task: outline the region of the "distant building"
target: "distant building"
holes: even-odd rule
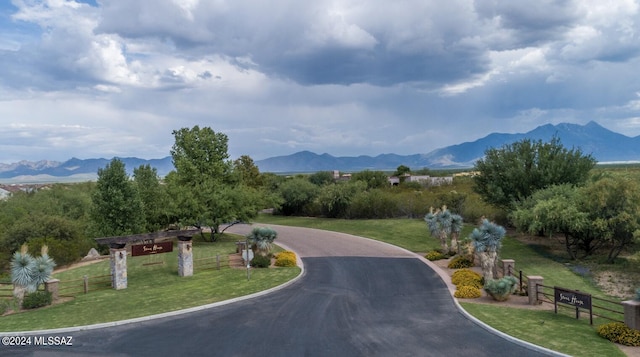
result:
[[[424,186],[435,186],[448,185],[453,183],[453,176],[439,177],[433,177],[426,175],[419,175],[413,176],[407,173],[402,181],[400,177],[392,176],[388,178],[390,185],[395,186],[399,185],[401,181],[408,182],[416,182]]]

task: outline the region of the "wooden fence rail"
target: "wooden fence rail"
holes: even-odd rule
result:
[[[228,255],[220,256],[222,255],[216,255],[216,256],[194,259],[194,268],[200,270],[213,270],[211,269],[219,270],[229,268],[229,259]]]
[[[64,296],[71,297],[82,294],[85,294],[91,291],[95,291],[109,289],[111,288],[111,274],[95,276],[84,276],[83,278],[77,279],[60,281],[58,289],[60,296]]]

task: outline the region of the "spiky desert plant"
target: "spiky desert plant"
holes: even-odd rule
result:
[[[252,231],[247,237],[248,241],[253,245],[255,245],[257,252],[263,255],[267,254],[270,251],[272,242],[277,238],[277,232],[271,228],[265,227],[255,227]]]
[[[462,216],[455,214],[451,214],[451,229],[450,227],[451,234],[451,249],[455,251],[459,255],[461,252],[459,238],[459,236],[462,230],[464,225]]]
[[[50,278],[54,268],[56,265],[53,259],[48,256],[48,249],[47,245],[43,245],[41,251],[41,256],[35,258],[35,268],[32,273],[32,277],[33,283],[36,288],[41,284],[45,282]]]
[[[33,284],[31,279],[33,272],[35,269],[35,259],[28,252],[28,246],[25,244],[23,244],[20,250],[15,252],[10,265],[11,269],[11,275],[12,283],[19,286],[28,287]]]
[[[482,224],[471,233],[470,238],[477,254],[479,255],[485,281],[497,278],[494,274],[495,266],[499,250],[501,246],[501,241],[507,231],[503,227],[491,222],[486,219],[483,219]]]
[[[461,216],[450,212],[445,205],[441,209],[437,209],[434,213],[433,207],[430,208],[430,212],[425,215],[424,219],[432,236],[439,239],[442,248],[442,252],[446,254],[450,251],[458,253],[460,252],[458,238],[463,226],[463,220]],[[450,235],[451,237],[451,242],[450,249],[447,240]]]

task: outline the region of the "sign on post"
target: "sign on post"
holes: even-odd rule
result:
[[[168,242],[154,243],[134,245],[131,246],[132,250],[132,256],[138,256],[155,254],[164,253],[168,253],[173,251],[173,242],[169,241]]]
[[[591,326],[593,323],[592,302],[591,295],[583,292],[556,287],[554,287],[554,303],[555,313],[557,313],[557,304],[562,303],[567,305],[574,306],[576,311],[576,319],[580,318],[579,317],[579,309],[584,309],[589,311],[590,321]]]

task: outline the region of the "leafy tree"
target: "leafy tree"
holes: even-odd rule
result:
[[[233,165],[233,169],[235,173],[239,176],[240,181],[248,187],[257,188],[261,187],[263,184],[263,178],[258,168],[251,157],[247,155],[244,155],[234,161]]]
[[[135,186],[141,198],[144,210],[145,222],[145,230],[148,232],[154,232],[166,227],[171,223],[167,209],[168,205],[168,198],[166,190],[161,184],[156,169],[147,164],[134,169],[133,177]]]
[[[564,183],[575,184],[583,183],[588,177],[589,171],[595,166],[595,159],[589,155],[583,155],[580,149],[573,149],[569,150],[563,147],[559,139],[555,136],[551,141],[545,143],[541,141],[534,142],[528,139],[506,145],[498,149],[492,147],[485,152],[485,157],[476,162],[474,169],[480,173],[474,177],[476,191],[489,203],[505,209],[512,209],[517,202],[521,202],[537,190]]]
[[[312,202],[318,195],[320,190],[317,186],[310,182],[306,179],[301,177],[294,177],[296,178],[289,179],[280,184],[278,191],[283,200],[279,210],[284,215],[298,215],[303,213],[306,206]]]
[[[579,251],[583,251],[585,256],[593,254],[600,248],[608,247],[607,262],[612,263],[623,250],[634,245],[640,236],[640,187],[636,181],[622,176],[606,176],[579,188],[568,185],[555,186],[536,192],[527,200],[518,205],[511,215],[512,220],[519,230],[531,233],[543,232],[549,235],[558,233],[564,235],[566,248],[569,258],[576,259]]]
[[[92,230],[95,236],[115,236],[140,233],[145,231],[143,204],[138,192],[126,173],[124,163],[115,157],[106,167],[98,170],[98,177],[95,190],[92,196],[93,207],[90,214],[92,222]]]
[[[640,237],[640,186],[637,181],[623,176],[605,177],[581,189],[582,206],[588,214],[594,231],[599,233],[600,237],[605,240],[608,246],[607,263],[613,263],[619,254],[626,249],[634,245]]]
[[[479,255],[485,281],[486,282],[497,278],[496,264],[498,257],[498,253],[501,247],[501,241],[505,235],[506,231],[503,227],[484,219],[479,227],[473,230],[469,237],[475,249],[475,252]]]
[[[175,200],[173,208],[173,214],[183,225],[192,225],[200,228],[205,227],[212,227],[212,240],[216,240],[220,232],[220,226],[227,223],[234,223],[240,221],[246,221],[256,216],[265,203],[265,198],[260,192],[245,185],[233,174],[233,163],[228,160],[228,137],[222,133],[217,133],[208,127],[195,126],[191,129],[185,128],[173,131],[175,142],[171,151],[175,172],[166,177],[171,197]],[[247,159],[243,162],[249,163]]]
[[[350,204],[353,198],[358,192],[363,192],[366,188],[366,183],[359,181],[354,182],[340,183],[332,185],[324,186],[321,191],[318,197],[318,201],[322,208],[324,215],[331,218],[345,217]]]
[[[397,176],[400,177],[406,174],[410,174],[411,172],[411,171],[410,167],[403,165],[401,165],[397,167],[397,168],[393,175],[393,176]]]
[[[332,172],[330,171],[319,171],[314,173],[309,176],[309,181],[315,185],[319,186],[323,186],[325,185],[334,183],[334,176]]]
[[[570,259],[576,259],[579,250],[583,250],[586,256],[594,252],[602,243],[597,234],[591,228],[589,214],[581,208],[580,192],[578,188],[569,184],[556,185],[537,191],[527,199],[519,203],[509,217],[518,230],[531,234],[546,235],[560,234],[564,235],[565,248]]]
[[[378,219],[398,217],[400,215],[397,202],[396,195],[389,190],[379,189],[371,189],[357,193],[353,198],[350,203],[347,217],[353,219]]]
[[[365,170],[353,174],[351,180],[354,181],[362,181],[366,183],[368,190],[379,188],[384,188],[390,186],[389,181],[387,176],[384,172],[380,171]]]

